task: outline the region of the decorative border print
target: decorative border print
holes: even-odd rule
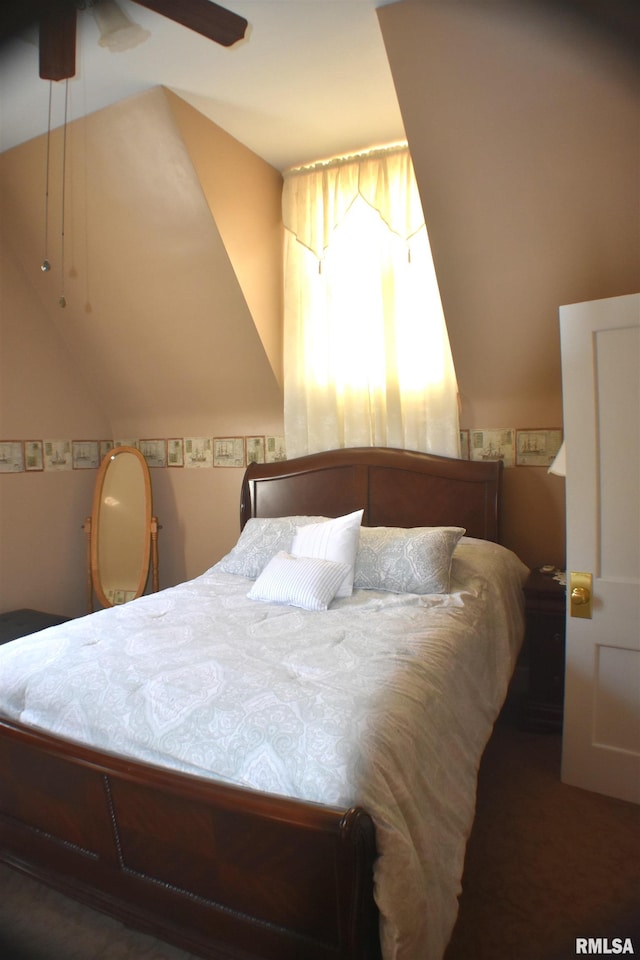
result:
[[[100,462],[99,441],[72,441],[72,463],[73,469],[88,469],[97,468]]]
[[[255,463],[265,463],[265,437],[245,437],[246,455],[246,464]]]
[[[515,466],[515,438],[516,432],[515,428],[473,428],[470,433],[470,460],[479,461],[503,460],[505,467]]]
[[[228,467],[243,468],[251,462],[262,463],[286,459],[284,438],[277,436],[225,436],[221,437],[154,438],[150,439],[120,438],[113,440],[0,440],[0,474],[30,471],[53,471],[98,468],[111,451],[117,448],[128,447],[140,450],[149,467],[163,468],[168,467]]]
[[[31,440],[24,443],[25,453],[25,471],[41,471],[44,469],[43,448],[42,440]]]
[[[64,471],[72,469],[72,444],[71,440],[44,440],[44,469],[47,471]]]
[[[184,454],[185,466],[191,468],[206,468],[213,466],[213,456],[212,439],[208,437],[205,438],[201,437],[196,438],[192,437],[184,439]]]
[[[267,436],[266,440],[265,459],[267,463],[284,461],[287,459],[285,441],[284,437],[280,436]]]
[[[0,444],[0,473],[16,473],[24,471],[24,456],[23,445],[21,441],[2,441]]]
[[[114,446],[113,440],[99,440],[100,460],[101,463],[105,456],[113,450]]]
[[[162,468],[167,466],[167,448],[165,439],[141,439],[139,442],[139,449],[150,468]]]
[[[214,439],[214,444],[213,465],[216,467],[243,467],[245,463],[244,437],[221,437]]]
[[[539,466],[547,468],[551,465],[561,445],[563,433],[561,429],[552,428],[518,430],[516,441],[516,466]]]
[[[167,467],[184,467],[184,443],[182,438],[175,438],[167,440]]]

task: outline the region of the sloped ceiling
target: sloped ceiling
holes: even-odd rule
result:
[[[99,406],[107,412],[116,436],[181,436],[187,423],[196,434],[209,435],[224,424],[232,430],[256,409],[282,409],[280,388],[164,90],[156,89],[111,106],[69,126],[66,145],[67,167],[63,252],[61,211],[62,131],[51,137],[47,243],[45,239],[44,171],[46,167],[46,136],[2,154],[0,165],[2,216],[15,257],[68,350],[69,362],[81,369]],[[43,273],[39,267],[44,256],[51,260],[52,270]]]
[[[77,75],[69,84],[71,120],[92,112],[132,95],[160,85],[172,90],[278,170],[325,156],[399,139],[403,136],[402,121],[376,15],[376,8],[397,0],[225,0],[223,5],[246,18],[250,24],[245,39],[226,49],[129,0],[117,0],[123,11],[150,34],[145,42],[131,50],[115,53],[99,45],[100,33],[90,8],[78,14]],[[0,150],[11,147],[47,130],[48,84],[38,78],[37,30],[21,30],[0,54]],[[13,6],[24,21],[25,11],[42,0],[4,0],[0,7],[0,27]],[[54,121],[62,123],[64,84],[54,84]]]
[[[598,3],[494,0],[432,0],[391,5],[380,11],[380,19],[414,161],[461,390],[477,403],[509,399],[512,412],[536,396],[539,409],[561,395],[558,305],[630,292],[638,286],[638,86],[640,58],[628,57],[633,43],[632,18],[623,41],[612,24],[622,5],[610,4],[610,25]],[[499,377],[493,374],[497,358],[503,356]],[[636,23],[640,22],[640,5],[636,4]]]
[[[72,120],[159,84],[169,88],[278,169],[379,143],[400,139],[404,136],[400,111],[378,24],[378,12],[399,0],[225,0],[223,5],[246,18],[250,25],[245,39],[231,48],[223,48],[129,0],[117,0],[122,10],[149,33],[149,39],[131,51],[115,54],[99,45],[100,34],[91,9],[81,11],[78,20],[77,78],[72,82],[71,113]],[[47,128],[47,85],[38,79],[37,33],[22,30],[0,58],[0,151],[41,133]],[[639,0],[510,0],[508,6],[524,11],[545,9],[573,14],[592,30],[606,34],[638,58]],[[0,6],[0,38],[9,25],[28,21],[29,11],[44,0],[4,0]],[[490,15],[501,0],[483,0],[482,6]],[[446,5],[463,9],[469,0],[446,0]],[[434,0],[405,0],[406,5],[429,6]],[[61,123],[60,89],[54,117]]]
[[[223,240],[262,342],[279,383],[283,383],[282,328],[282,225],[281,198],[282,179],[276,171],[250,150],[243,149],[235,139],[180,98],[167,91],[166,96],[213,216]]]

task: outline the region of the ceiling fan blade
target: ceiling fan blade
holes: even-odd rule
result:
[[[22,2],[5,2],[0,9],[0,43],[11,40],[38,22],[40,9],[39,0],[22,0]]]
[[[248,23],[246,19],[209,0],[133,0],[143,6],[191,29],[209,39],[228,47],[244,37]]]
[[[42,5],[39,23],[39,52],[40,78],[56,81],[73,77],[76,71],[76,9],[73,3],[65,2],[65,0],[52,0],[52,2]]]

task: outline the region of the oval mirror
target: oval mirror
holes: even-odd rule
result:
[[[153,588],[157,591],[157,561],[156,546],[157,524],[152,515],[151,483],[148,466],[140,451],[132,447],[118,447],[109,452],[102,461],[97,477],[89,528],[90,550],[90,585],[102,606],[114,606],[142,596],[148,579],[150,559],[153,541]],[[90,610],[94,598],[90,595]]]

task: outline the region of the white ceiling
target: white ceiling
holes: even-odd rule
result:
[[[78,13],[77,74],[68,84],[68,117],[69,121],[159,84],[168,87],[278,169],[404,138],[403,126],[375,8],[398,0],[218,0],[250,21],[246,39],[226,49],[128,0],[118,0],[121,9],[152,34],[147,41],[131,50],[115,54],[99,46],[99,30],[90,9]],[[38,77],[37,31],[33,28],[4,46],[0,63],[0,150],[5,150],[47,131],[50,83]],[[52,126],[60,126],[64,120],[65,82],[52,84]]]

